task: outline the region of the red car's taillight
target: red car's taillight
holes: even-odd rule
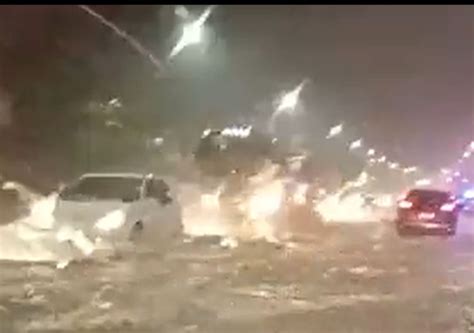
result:
[[[413,205],[413,203],[409,201],[405,200],[403,200],[399,202],[398,205],[399,208],[407,209],[412,207]]]

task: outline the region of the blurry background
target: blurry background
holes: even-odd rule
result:
[[[148,138],[167,135],[177,141],[182,152],[189,152],[206,126],[257,118],[271,109],[275,93],[296,86],[304,77],[311,80],[302,93],[304,114],[291,120],[291,125],[281,127],[302,133],[324,162],[329,155],[343,165],[354,163],[346,153],[338,155],[337,142],[322,142],[329,127],[342,121],[350,125],[347,130],[376,144],[378,148],[403,163],[438,168],[455,160],[474,134],[473,81],[474,68],[473,37],[473,8],[469,6],[220,6],[210,15],[205,45],[188,49],[166,65],[167,71],[161,75],[126,43],[76,6],[10,6],[0,7],[0,173],[42,187],[85,170],[140,155]],[[155,5],[151,6],[116,5],[92,7],[139,40],[164,62],[177,37],[179,20],[173,6]],[[107,102],[117,97],[122,105],[108,111]],[[204,6],[187,6],[190,12],[200,13]]]

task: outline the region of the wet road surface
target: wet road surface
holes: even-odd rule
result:
[[[178,244],[166,255],[146,254],[128,254],[108,260],[90,260],[72,264],[61,270],[50,264],[16,263],[0,262],[0,332],[202,332],[250,333],[349,332],[440,332],[474,332],[474,220],[464,220],[459,227],[459,233],[453,238],[430,236],[399,238],[390,223],[350,224],[334,225],[297,241],[279,245],[262,242],[243,243],[235,248],[223,248],[215,238],[197,239]]]

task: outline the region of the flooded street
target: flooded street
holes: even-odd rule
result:
[[[263,6],[150,4],[146,5],[10,5],[0,8],[0,333],[474,333],[474,47],[472,6],[274,5]]]
[[[279,245],[262,242],[242,243],[234,249],[224,249],[217,238],[198,238],[181,242],[165,255],[123,253],[121,257],[105,260],[90,260],[71,264],[62,270],[51,264],[1,262],[0,291],[0,319],[2,332],[159,332],[418,332],[471,332],[474,328],[474,226],[470,220],[464,220],[456,237],[446,238],[440,236],[398,238],[391,224],[334,225],[301,241]]]

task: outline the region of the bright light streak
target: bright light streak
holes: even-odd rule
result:
[[[386,156],[385,155],[381,156],[380,158],[378,158],[377,162],[380,163],[384,163],[386,160]]]
[[[454,172],[453,176],[454,174],[454,177],[460,177],[461,176],[461,172],[459,171],[455,171],[457,172]]]
[[[375,164],[377,161],[378,160],[374,158],[370,158],[369,161],[370,164]]]
[[[285,111],[290,112],[294,110],[299,100],[299,97],[303,87],[305,83],[305,81],[301,82],[296,88],[291,91],[284,94],[281,99],[277,107],[277,112],[280,112]]]
[[[204,130],[202,134],[201,138],[205,138],[206,137],[211,133],[211,129],[208,128]]]
[[[251,132],[252,128],[251,126],[248,126],[244,127],[234,127],[226,128],[222,131],[222,135],[227,136],[240,137],[244,138],[249,136]]]
[[[467,158],[471,157],[471,152],[469,151],[465,151],[463,154],[463,158],[467,159]]]
[[[159,146],[163,145],[164,141],[165,140],[161,137],[157,137],[153,139],[153,143],[155,146]]]
[[[399,167],[399,163],[394,162],[390,162],[389,164],[389,168],[392,169],[398,169]]]
[[[403,172],[406,174],[413,173],[417,171],[417,167],[411,166],[413,167],[408,167],[403,169]]]
[[[336,136],[343,132],[343,124],[340,124],[335,126],[330,129],[329,133],[326,138],[328,139]]]
[[[150,60],[153,65],[159,70],[163,69],[161,62],[154,56],[152,52],[148,50],[137,40],[126,32],[121,29],[113,23],[98,13],[93,10],[89,7],[85,5],[78,5],[78,7],[96,19],[102,24],[106,26],[119,36],[129,43],[129,45],[137,51],[141,55]]]
[[[422,178],[424,179],[420,179],[415,182],[415,185],[418,186],[428,186],[432,184],[432,181],[431,180],[427,178]]]
[[[108,103],[109,106],[113,107],[118,108],[122,107],[122,103],[121,102],[118,98],[115,98],[111,99]]]
[[[442,168],[441,171],[442,174],[444,175],[448,175],[452,172],[451,170],[446,168]]]
[[[373,149],[369,149],[367,153],[367,156],[374,156],[375,154],[375,150]]]
[[[362,139],[357,139],[359,140],[356,140],[350,143],[349,148],[349,150],[353,150],[361,147],[362,145]]]
[[[473,150],[474,150],[474,141],[472,141],[469,145],[470,149]]]
[[[447,183],[452,183],[453,182],[453,178],[451,177],[447,177],[446,180]]]
[[[210,15],[213,8],[214,7],[210,6],[203,12],[199,18],[191,22],[184,25],[181,37],[173,48],[169,56],[170,59],[173,58],[181,52],[185,48],[191,45],[197,44],[201,42],[202,38],[203,28],[204,24],[207,20]]]

